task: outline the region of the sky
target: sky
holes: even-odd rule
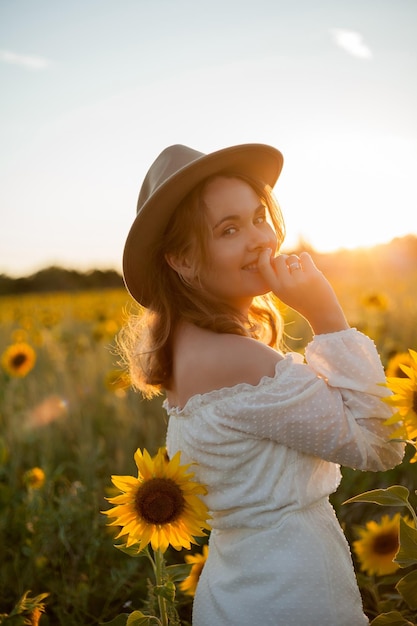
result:
[[[284,169],[274,191],[286,220],[288,250],[302,240],[321,252],[372,245],[417,232],[417,1],[413,0],[69,0],[0,0],[0,213],[0,273],[21,277],[53,264],[83,271],[94,269],[121,269],[122,248],[134,217],[140,185],[151,163],[165,147],[179,142],[206,153],[239,143],[267,143],[283,151]]]

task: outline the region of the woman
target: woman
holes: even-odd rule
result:
[[[261,625],[358,626],[367,624],[353,570],[349,548],[328,499],[340,482],[339,464],[363,470],[382,471],[402,462],[403,446],[387,441],[390,433],[383,423],[391,412],[381,400],[386,393],[383,369],[372,341],[349,326],[333,290],[307,253],[286,256],[278,253],[284,237],[283,219],[271,192],[284,163],[280,152],[269,146],[253,144],[229,148],[205,155],[184,146],[170,146],[158,157],[149,170],[139,194],[138,213],[127,240],[124,255],[124,280],[133,297],[146,308],[139,319],[132,319],[121,340],[135,385],[148,397],[163,390],[169,419],[166,447],[170,456],[181,450],[183,463],[194,462],[196,478],[208,488],[207,502],[212,516],[209,556],[199,582],[193,608],[193,626],[246,626]],[[304,356],[279,351],[283,325],[275,305],[277,298],[303,315],[315,334]]]

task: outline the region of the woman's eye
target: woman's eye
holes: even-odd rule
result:
[[[237,228],[234,226],[230,226],[223,231],[223,235],[232,235],[236,233],[237,232]]]
[[[266,221],[266,216],[267,215],[263,214],[258,216],[255,218],[255,223],[258,224],[262,223]]]

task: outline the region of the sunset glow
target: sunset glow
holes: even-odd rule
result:
[[[205,1],[195,6],[186,1],[128,2],[117,6],[109,0],[76,1],[64,4],[48,0],[40,5],[3,3],[0,9],[0,79],[3,86],[0,121],[2,180],[0,204],[5,219],[0,230],[0,272],[18,276],[54,264],[83,269],[120,268],[124,241],[135,215],[138,190],[151,162],[166,146],[181,142],[205,153],[240,143],[270,143],[284,153],[284,168],[275,190],[286,220],[288,247],[303,239],[319,251],[370,246],[417,231],[415,173],[417,169],[417,81],[416,2],[375,4],[366,0],[358,5],[301,0],[253,3]]]

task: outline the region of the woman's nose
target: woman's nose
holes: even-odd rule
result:
[[[273,240],[272,233],[266,230],[260,229],[259,227],[253,226],[250,235],[249,239],[248,244],[249,249],[263,249],[267,247],[271,247]]]

